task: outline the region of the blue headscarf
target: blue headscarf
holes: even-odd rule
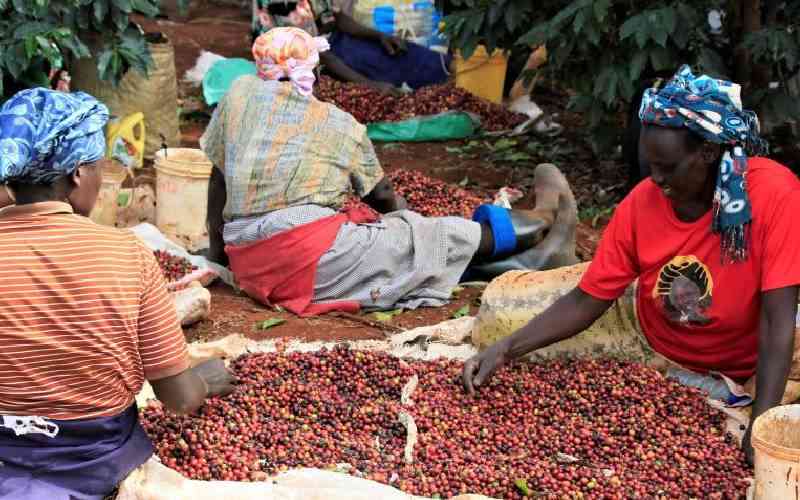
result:
[[[81,164],[95,162],[104,156],[106,145],[103,129],[110,116],[107,107],[91,96],[82,92],[68,93],[41,88],[36,88],[21,91],[5,102],[0,111],[0,184],[15,181],[31,184],[50,184],[59,177],[73,173]]]
[[[760,138],[758,117],[751,111],[743,110],[740,97],[741,87],[737,84],[703,75],[696,77],[685,64],[661,90],[649,89],[644,94],[639,114],[642,123],[674,128],[686,128],[708,141],[723,145],[725,149],[719,170],[714,198],[712,232],[721,235],[723,261],[742,262],[748,258],[747,230],[752,217],[749,199],[746,190],[745,175],[748,157],[768,154],[768,144]]]

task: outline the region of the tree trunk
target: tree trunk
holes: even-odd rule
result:
[[[734,0],[737,14],[740,22],[741,30],[737,30],[741,37],[734,38],[737,46],[735,50],[735,59],[736,63],[735,74],[736,81],[741,84],[747,86],[760,86],[764,84],[763,82],[756,83],[752,81],[755,74],[750,52],[740,45],[748,34],[753,33],[761,29],[762,25],[761,20],[761,11],[760,0]]]

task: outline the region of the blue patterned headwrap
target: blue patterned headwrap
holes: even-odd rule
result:
[[[31,184],[50,184],[59,177],[73,173],[81,164],[95,162],[104,156],[106,145],[103,129],[110,116],[107,107],[91,96],[82,92],[68,93],[41,88],[35,88],[18,92],[0,108],[0,184],[15,181]]]
[[[696,77],[685,64],[661,90],[649,89],[644,94],[639,114],[642,123],[674,128],[686,128],[708,141],[723,145],[725,149],[719,169],[714,197],[712,231],[721,235],[723,261],[740,262],[748,258],[748,227],[752,217],[745,181],[748,156],[762,155],[768,153],[768,144],[760,138],[758,118],[754,112],[743,110],[740,97],[741,87],[737,84],[703,75]]]

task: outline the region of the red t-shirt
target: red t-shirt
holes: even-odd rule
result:
[[[638,277],[637,309],[643,331],[651,346],[658,352],[685,367],[702,373],[718,372],[740,382],[752,376],[756,369],[761,292],[800,284],[800,221],[800,182],[790,170],[767,158],[750,158],[746,178],[753,216],[751,224],[748,261],[721,265],[720,237],[711,231],[711,210],[693,223],[681,222],[675,214],[667,197],[649,178],[642,182],[621,202],[604,234],[596,255],[578,287],[597,299],[615,300]]]

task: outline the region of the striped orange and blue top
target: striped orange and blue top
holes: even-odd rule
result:
[[[162,274],[151,252],[133,233],[97,225],[87,218],[76,215],[67,203],[48,202],[8,207],[0,210],[0,357],[0,415],[28,415],[67,420],[117,415],[129,407],[146,379],[155,380],[180,373],[189,367],[186,343]]]

